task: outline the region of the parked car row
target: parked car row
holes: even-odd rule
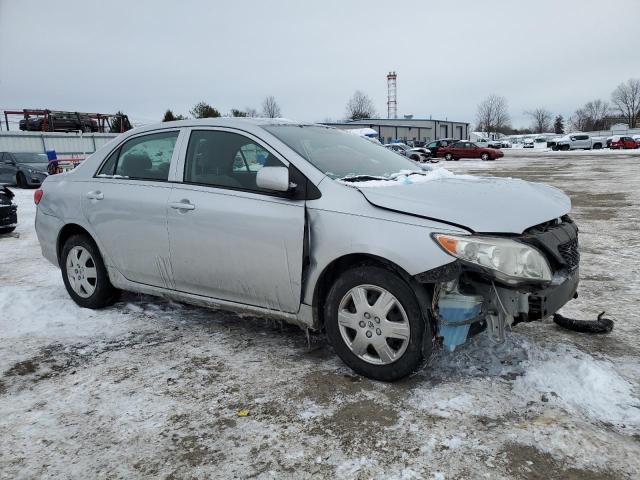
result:
[[[424,147],[416,147],[412,148],[403,143],[394,143],[385,145],[385,147],[419,162],[434,161],[434,158],[443,158],[448,161],[454,160],[478,158],[485,161],[494,160],[505,155],[497,148],[487,146],[487,144],[496,145],[502,145],[501,141],[479,142],[449,138],[442,138],[429,143]],[[509,147],[512,145],[507,141]]]
[[[616,135],[605,138],[581,133],[573,133],[558,138],[554,138],[547,141],[547,147],[555,151],[561,151],[578,150],[582,149],[586,150],[607,148],[614,149],[633,149],[640,148],[640,135],[630,136]],[[527,149],[528,138],[523,146]]]

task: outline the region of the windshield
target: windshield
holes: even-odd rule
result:
[[[354,135],[350,135],[334,128],[317,126],[281,125],[262,127],[295,151],[328,176],[334,179],[363,176],[388,178],[393,174],[403,171],[410,170],[421,172],[420,168],[410,160],[380,145]]]
[[[48,159],[45,154],[29,153],[12,153],[17,163],[47,163]]]

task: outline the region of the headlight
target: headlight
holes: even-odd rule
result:
[[[548,262],[538,250],[525,244],[512,240],[502,238],[473,236],[457,236],[441,234],[434,234],[433,238],[447,253],[462,260],[500,273],[511,279],[551,281],[552,275]]]

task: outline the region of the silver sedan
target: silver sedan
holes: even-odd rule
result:
[[[428,358],[440,337],[450,350],[485,325],[498,338],[528,307],[529,294],[535,291],[554,301],[544,309],[551,313],[571,297],[577,284],[577,265],[566,268],[530,238],[528,245],[516,239],[532,226],[545,224],[575,236],[572,225],[552,223],[571,209],[566,195],[547,186],[506,179],[460,178],[444,170],[423,171],[414,162],[366,140],[329,127],[261,119],[220,119],[170,122],[129,131],[98,150],[72,172],[48,177],[36,194],[36,229],[44,256],[59,267],[70,298],[84,308],[104,308],[116,301],[121,290],[141,292],[214,308],[221,308],[283,319],[309,329],[324,330],[337,353],[355,372],[388,382],[410,374]]]

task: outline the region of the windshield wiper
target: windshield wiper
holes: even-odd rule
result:
[[[398,177],[405,176],[407,177],[413,175],[422,175],[422,176],[426,175],[426,172],[410,171],[412,172],[400,172],[389,175],[389,179],[394,180],[398,178]]]
[[[371,181],[380,180],[386,180],[388,181],[392,179],[386,177],[369,175],[349,175],[351,176],[346,176],[339,179],[340,181],[349,182]]]

